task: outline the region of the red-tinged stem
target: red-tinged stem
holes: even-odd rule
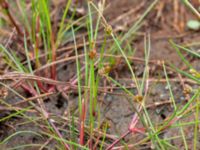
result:
[[[53,127],[60,139],[64,139],[63,138],[59,131],[52,121],[50,120],[52,119],[48,119],[48,121],[52,127]],[[66,150],[70,150],[70,148],[66,143],[62,142],[65,147]]]
[[[106,150],[111,150],[114,146],[115,145],[120,142],[120,140],[128,135],[133,131],[129,130],[127,132],[123,134],[120,138],[113,142]]]
[[[129,130],[125,133],[118,139],[111,144],[106,150],[111,150],[114,146],[115,145],[120,142],[120,140],[129,134],[133,132],[133,133],[139,131],[136,127],[135,129],[135,127],[138,122],[138,116],[136,113],[133,117],[133,118],[129,127]],[[140,108],[141,110],[141,107]]]
[[[82,105],[82,112],[80,116],[81,118],[80,131],[80,145],[84,145],[84,123],[86,115],[85,102],[84,98],[83,100]]]
[[[133,118],[129,127],[129,130],[134,130],[136,125],[138,122],[138,117],[136,113],[133,117]]]
[[[133,133],[137,133],[135,132],[142,134],[146,133],[145,132],[145,128],[135,128],[130,131]]]
[[[26,85],[22,84],[21,83],[21,87],[26,91],[33,95],[35,95],[35,93],[34,89],[33,89],[30,87]]]
[[[36,68],[38,69],[41,65],[38,57],[37,57],[39,54],[39,44],[40,38],[39,40],[40,36],[39,38],[40,26],[40,18],[41,17],[37,16],[36,21],[36,26],[35,31],[36,29],[35,40],[35,48],[34,55],[36,59]],[[42,82],[38,81],[37,80],[37,84],[40,89],[45,92],[47,92],[46,88],[43,86]]]
[[[168,124],[169,125],[167,125],[160,130],[164,130],[169,127],[175,122],[179,119],[176,117],[175,118],[171,120]]]
[[[49,118],[49,113],[45,110],[43,109],[45,108],[42,108],[42,112],[45,117],[45,120],[46,118],[49,123],[53,128],[56,133],[59,137],[59,138],[63,139],[63,138],[56,126],[54,124],[52,120],[50,119]],[[28,91],[29,91],[29,94],[30,92],[33,96],[37,96],[37,92],[33,89],[26,86],[26,85],[23,84],[21,85],[22,87],[23,88]],[[70,148],[66,143],[62,142],[65,147],[66,150],[70,150]],[[42,105],[41,107],[43,107]]]
[[[80,138],[79,136],[80,140],[80,145],[84,145],[84,121],[81,121],[80,130]]]
[[[4,0],[0,3],[1,5],[4,9],[5,9],[8,16],[11,22],[16,29],[18,34],[20,35],[24,35],[23,34],[16,22],[10,12],[9,8],[9,4]]]
[[[111,150],[114,146],[115,145],[120,142],[120,140],[127,136],[128,134],[133,133],[137,133],[135,132],[139,133],[144,134],[145,129],[143,128],[135,128],[131,130],[130,129],[125,133],[118,139],[111,144],[106,150]]]
[[[55,46],[53,33],[51,33],[51,42],[52,56],[52,62],[55,62],[56,60],[56,47]],[[56,64],[53,64],[51,67],[51,79],[56,80]],[[51,85],[48,90],[49,91],[54,91],[55,87],[55,85]]]
[[[48,92],[48,90],[46,90],[46,89],[43,85],[41,81],[37,81],[37,84],[41,91],[42,90],[44,92]]]
[[[130,124],[129,129],[130,130],[135,129],[135,127],[139,120],[138,114],[134,114],[134,115]],[[138,109],[138,111],[139,113],[142,109],[142,105],[140,105]]]

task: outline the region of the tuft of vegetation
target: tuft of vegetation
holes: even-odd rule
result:
[[[5,68],[0,71],[0,114],[0,134],[0,145],[10,150],[31,148],[38,149],[83,149],[87,150],[92,149],[108,150],[115,149],[143,149],[148,148],[161,150],[174,149],[199,149],[199,135],[200,77],[199,66],[200,54],[195,48],[178,42],[172,37],[167,44],[178,54],[177,59],[181,59],[182,68],[167,60],[152,60],[152,50],[152,41],[154,36],[148,29],[151,24],[148,17],[153,20],[151,12],[158,11],[156,16],[162,20],[161,14],[168,2],[156,0],[140,3],[131,11],[133,13],[140,12],[136,19],[123,30],[111,22],[106,15],[106,12],[113,3],[107,4],[106,0],[102,0],[98,2],[89,0],[80,6],[72,0],[65,1],[59,0],[21,0],[17,1],[7,0],[0,0],[0,35],[3,39],[0,45],[0,67]],[[183,0],[181,4],[174,2],[174,8],[180,7],[189,8],[198,19],[186,23],[189,28],[197,32],[200,27],[199,22],[200,14],[189,1]],[[157,99],[160,95],[152,102],[152,91],[160,83],[166,87],[164,92],[168,97],[167,101]],[[137,40],[143,41],[143,48],[138,50],[133,43],[137,44]],[[110,110],[115,110],[110,119],[105,115]],[[112,120],[115,116],[119,118],[129,116],[127,120]],[[118,125],[126,126],[123,132],[117,131]],[[190,58],[199,62],[198,67],[194,66]],[[119,16],[116,20],[122,20],[129,12]],[[126,103],[122,104],[121,96],[126,97]],[[143,58],[137,56],[138,51],[142,51]],[[182,88],[180,94],[175,93],[180,86]],[[120,102],[115,107],[110,104],[115,102]],[[167,135],[176,130],[177,135]],[[111,98],[110,102],[106,101],[106,96]],[[160,118],[154,118],[155,114],[159,114]],[[160,111],[159,106],[166,107]],[[117,95],[116,99],[110,95]],[[141,72],[137,70],[139,65]],[[163,111],[167,111],[167,117]],[[155,74],[158,70],[159,76]],[[193,137],[188,138],[188,134]],[[119,116],[122,111],[123,115]],[[192,147],[190,143],[192,139]]]

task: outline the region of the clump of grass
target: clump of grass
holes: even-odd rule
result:
[[[24,23],[23,29],[17,24],[10,10],[9,4],[4,0],[0,3],[12,24],[16,29],[19,36],[19,39],[23,41],[23,54],[26,60],[24,63],[21,56],[16,52],[0,44],[0,50],[4,56],[4,61],[9,67],[10,72],[15,71],[19,73],[11,80],[26,92],[30,93],[34,97],[28,98],[21,95],[14,86],[8,86],[1,81],[0,84],[20,98],[22,102],[27,104],[27,107],[17,107],[0,99],[1,104],[15,111],[0,119],[0,122],[4,122],[15,117],[22,118],[26,120],[20,124],[28,124],[32,123],[41,129],[37,132],[29,131],[17,131],[4,139],[0,144],[3,145],[9,142],[14,137],[21,134],[34,134],[35,136],[42,137],[46,142],[39,144],[32,144],[19,145],[10,149],[16,149],[29,147],[46,148],[51,141],[56,141],[56,147],[59,149],[104,149],[131,148],[138,145],[147,144],[154,149],[177,149],[177,147],[171,144],[170,140],[178,138],[182,138],[186,150],[189,149],[186,136],[184,129],[186,125],[194,125],[194,131],[193,148],[197,149],[199,119],[199,103],[200,89],[190,89],[191,96],[185,104],[181,106],[177,103],[168,74],[168,68],[173,68],[175,73],[179,73],[193,80],[196,84],[200,85],[199,78],[200,74],[183,55],[181,51],[184,51],[195,57],[200,58],[199,54],[185,47],[169,41],[187,67],[189,71],[184,71],[171,64],[161,61],[160,66],[163,68],[166,84],[168,88],[173,111],[164,121],[157,124],[152,121],[146,102],[148,101],[150,76],[149,78],[151,46],[151,37],[150,33],[145,34],[144,39],[144,68],[141,80],[137,77],[133,69],[129,55],[131,51],[130,43],[128,41],[125,49],[122,44],[130,38],[142,25],[144,19],[154,7],[159,0],[154,0],[148,8],[128,31],[120,39],[103,16],[105,1],[100,2],[98,7],[92,0],[87,2],[88,10],[88,14],[80,19],[85,19],[86,35],[81,38],[83,44],[82,51],[78,48],[77,37],[80,27],[75,27],[74,13],[69,18],[68,13],[72,3],[71,0],[67,1],[61,20],[57,24],[58,29],[54,29],[52,25],[51,12],[51,2],[43,0],[32,0],[30,3],[31,7],[30,11],[31,15],[27,15],[26,8],[26,1],[20,1],[19,5]],[[111,143],[109,140],[110,135],[108,134],[109,124],[107,123],[103,124],[101,120],[102,116],[98,98],[101,80],[107,80],[117,86],[127,94],[130,99],[129,103],[132,109],[135,113],[132,117],[126,132],[121,135],[117,135],[118,138],[112,138]],[[65,94],[63,90],[67,90],[73,92],[74,88],[78,94],[78,114],[75,112],[68,112],[62,116],[49,113],[42,99],[43,95],[54,94]],[[76,65],[76,74],[69,82],[63,82],[57,81],[57,69],[56,64],[66,61],[58,60],[58,48],[63,45],[63,41],[71,39],[65,39],[65,34],[70,34],[73,39],[73,45],[72,49],[74,56],[65,60],[73,60]],[[134,92],[118,82],[110,73],[116,62],[112,57],[116,54],[120,54],[129,70],[131,75],[131,79],[136,87]],[[176,137],[167,138],[165,139],[160,136],[164,131],[176,127],[180,129],[181,134]],[[145,137],[132,145],[128,143],[124,142],[123,138],[132,133],[144,136]],[[103,38],[103,43],[97,44],[100,28],[104,27]],[[182,119],[193,114],[195,111],[195,120],[192,122],[183,122]],[[107,45],[107,38],[112,38],[112,45]],[[26,114],[33,111],[36,117],[32,117]],[[58,88],[59,84],[65,85],[62,91]],[[0,81],[7,80],[6,76],[1,76]],[[193,9],[187,0],[185,3]],[[104,57],[109,51],[110,57]],[[137,127],[140,122],[143,128]],[[66,23],[66,18],[70,20]],[[97,19],[96,23],[93,21]]]

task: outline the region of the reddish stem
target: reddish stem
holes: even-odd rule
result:
[[[21,86],[24,90],[33,95],[35,95],[35,93],[34,89],[33,89],[30,87],[26,85],[22,84],[21,85]]]
[[[63,138],[59,131],[52,121],[49,119],[48,120],[48,121],[54,129],[61,140],[62,138],[63,140]],[[66,143],[62,142],[65,147],[66,150],[70,150],[70,148]]]
[[[80,115],[81,119],[80,117],[81,120],[80,129],[80,145],[84,145],[84,123],[86,115],[85,102],[85,100],[83,100],[82,105],[82,113]]]
[[[135,127],[138,122],[138,117],[136,113],[133,117],[133,118],[129,127],[129,130],[125,133],[118,139],[111,144],[106,150],[111,150],[114,146],[115,145],[120,142],[120,140],[132,132],[134,133],[140,131],[140,129],[135,128]],[[138,108],[141,109],[141,108],[142,107]]]
[[[13,27],[14,25],[19,35],[23,35],[23,34],[16,22],[10,12],[9,8],[9,4],[4,0],[0,3],[3,9],[4,8],[5,9],[8,16],[10,20],[13,25]]]
[[[56,133],[59,137],[60,139],[64,139],[63,138],[59,131],[52,121],[51,120],[50,118],[49,120],[49,113],[45,110],[43,110],[43,114],[45,117],[45,119],[47,119],[51,126],[52,126]],[[26,85],[22,84],[22,86],[21,84],[22,88],[28,91],[29,91],[29,94],[30,92],[33,96],[37,96],[37,92],[32,88],[27,87]],[[64,142],[62,142],[65,147],[66,150],[69,150],[71,148]]]
[[[40,36],[39,38],[40,28],[40,18],[41,17],[37,16],[36,21],[36,28],[32,30],[36,30],[35,39],[35,48],[34,55],[36,59],[36,68],[38,69],[41,65],[39,59],[40,58],[36,58],[39,54],[39,44],[40,38],[39,40]],[[40,89],[44,92],[45,92],[49,91],[47,90],[46,89],[42,83],[41,81],[37,81],[37,84]]]
[[[121,139],[125,137],[132,132],[130,131],[132,130],[128,130],[127,132],[123,134],[120,138],[113,142],[106,150],[111,150],[114,146],[115,145],[120,142]]]
[[[46,89],[42,83],[41,81],[37,81],[37,84],[41,91],[42,90],[44,92],[48,92],[48,90],[46,90]]]

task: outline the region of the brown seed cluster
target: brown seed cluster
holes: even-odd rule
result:
[[[106,65],[106,66],[102,68],[97,72],[101,75],[105,75],[110,73],[111,69],[112,68],[108,65]]]
[[[143,96],[141,95],[138,95],[134,96],[133,100],[138,103],[142,103],[143,99]]]
[[[92,59],[96,58],[97,53],[96,50],[97,49],[94,49],[90,51],[89,54],[89,58]]]

